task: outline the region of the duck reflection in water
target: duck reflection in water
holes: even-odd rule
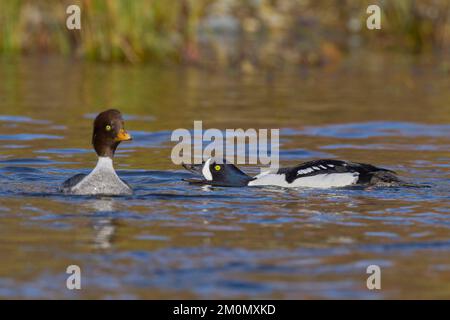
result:
[[[94,216],[93,217],[92,224],[94,232],[93,242],[93,246],[98,249],[107,249],[111,248],[114,240],[114,236],[116,233],[117,223],[116,219],[112,218],[113,213],[117,211],[117,207],[118,205],[114,198],[106,198],[100,198],[89,201],[86,205],[89,209],[93,211]]]

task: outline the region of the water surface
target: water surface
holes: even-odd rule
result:
[[[50,59],[0,63],[0,289],[0,298],[388,298],[450,298],[450,78],[428,66],[416,66],[386,59],[373,59],[363,69],[357,60],[334,69],[296,70],[281,75],[222,73],[202,70],[81,64]],[[281,164],[286,166],[323,156],[371,163],[397,171],[403,178],[429,188],[403,188],[308,190],[285,190],[273,188],[210,188],[188,185],[181,180],[192,175],[172,164],[170,134],[176,128],[193,129],[193,120],[203,120],[203,128],[281,128]],[[96,157],[90,146],[91,122],[96,113],[110,107],[117,107],[125,114],[127,127],[134,137],[134,141],[120,145],[115,162],[119,175],[135,188],[135,195],[124,197],[77,197],[60,195],[57,188],[65,179],[79,172],[87,172],[95,165]],[[82,291],[70,291],[65,288],[66,266],[77,263],[82,269]],[[366,267],[373,263],[382,268],[382,290],[370,292],[366,287]],[[257,174],[258,166],[246,166],[245,171]]]

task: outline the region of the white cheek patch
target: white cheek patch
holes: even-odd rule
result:
[[[211,158],[209,158],[205,163],[202,169],[202,173],[205,179],[209,181],[212,181],[213,179],[211,172],[209,167],[210,167]]]

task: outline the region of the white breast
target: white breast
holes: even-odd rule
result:
[[[358,172],[335,173],[325,174],[318,174],[313,176],[301,177],[296,179],[291,183],[287,182],[284,174],[268,173],[259,174],[254,181],[249,182],[248,186],[259,186],[268,185],[292,188],[293,187],[327,188],[348,186],[356,183],[359,176]]]
[[[71,193],[82,195],[94,195],[96,194],[113,195],[132,194],[132,190],[119,178],[114,169],[112,159],[108,157],[99,157],[97,164],[93,171],[71,189]]]

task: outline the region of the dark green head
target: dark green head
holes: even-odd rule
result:
[[[210,158],[208,160],[198,165],[189,165],[183,164],[183,167],[189,171],[197,174],[201,174],[203,179],[187,179],[188,182],[198,184],[232,187],[238,187],[247,186],[249,182],[254,179],[246,174],[234,165],[226,163],[224,159],[220,161]]]

